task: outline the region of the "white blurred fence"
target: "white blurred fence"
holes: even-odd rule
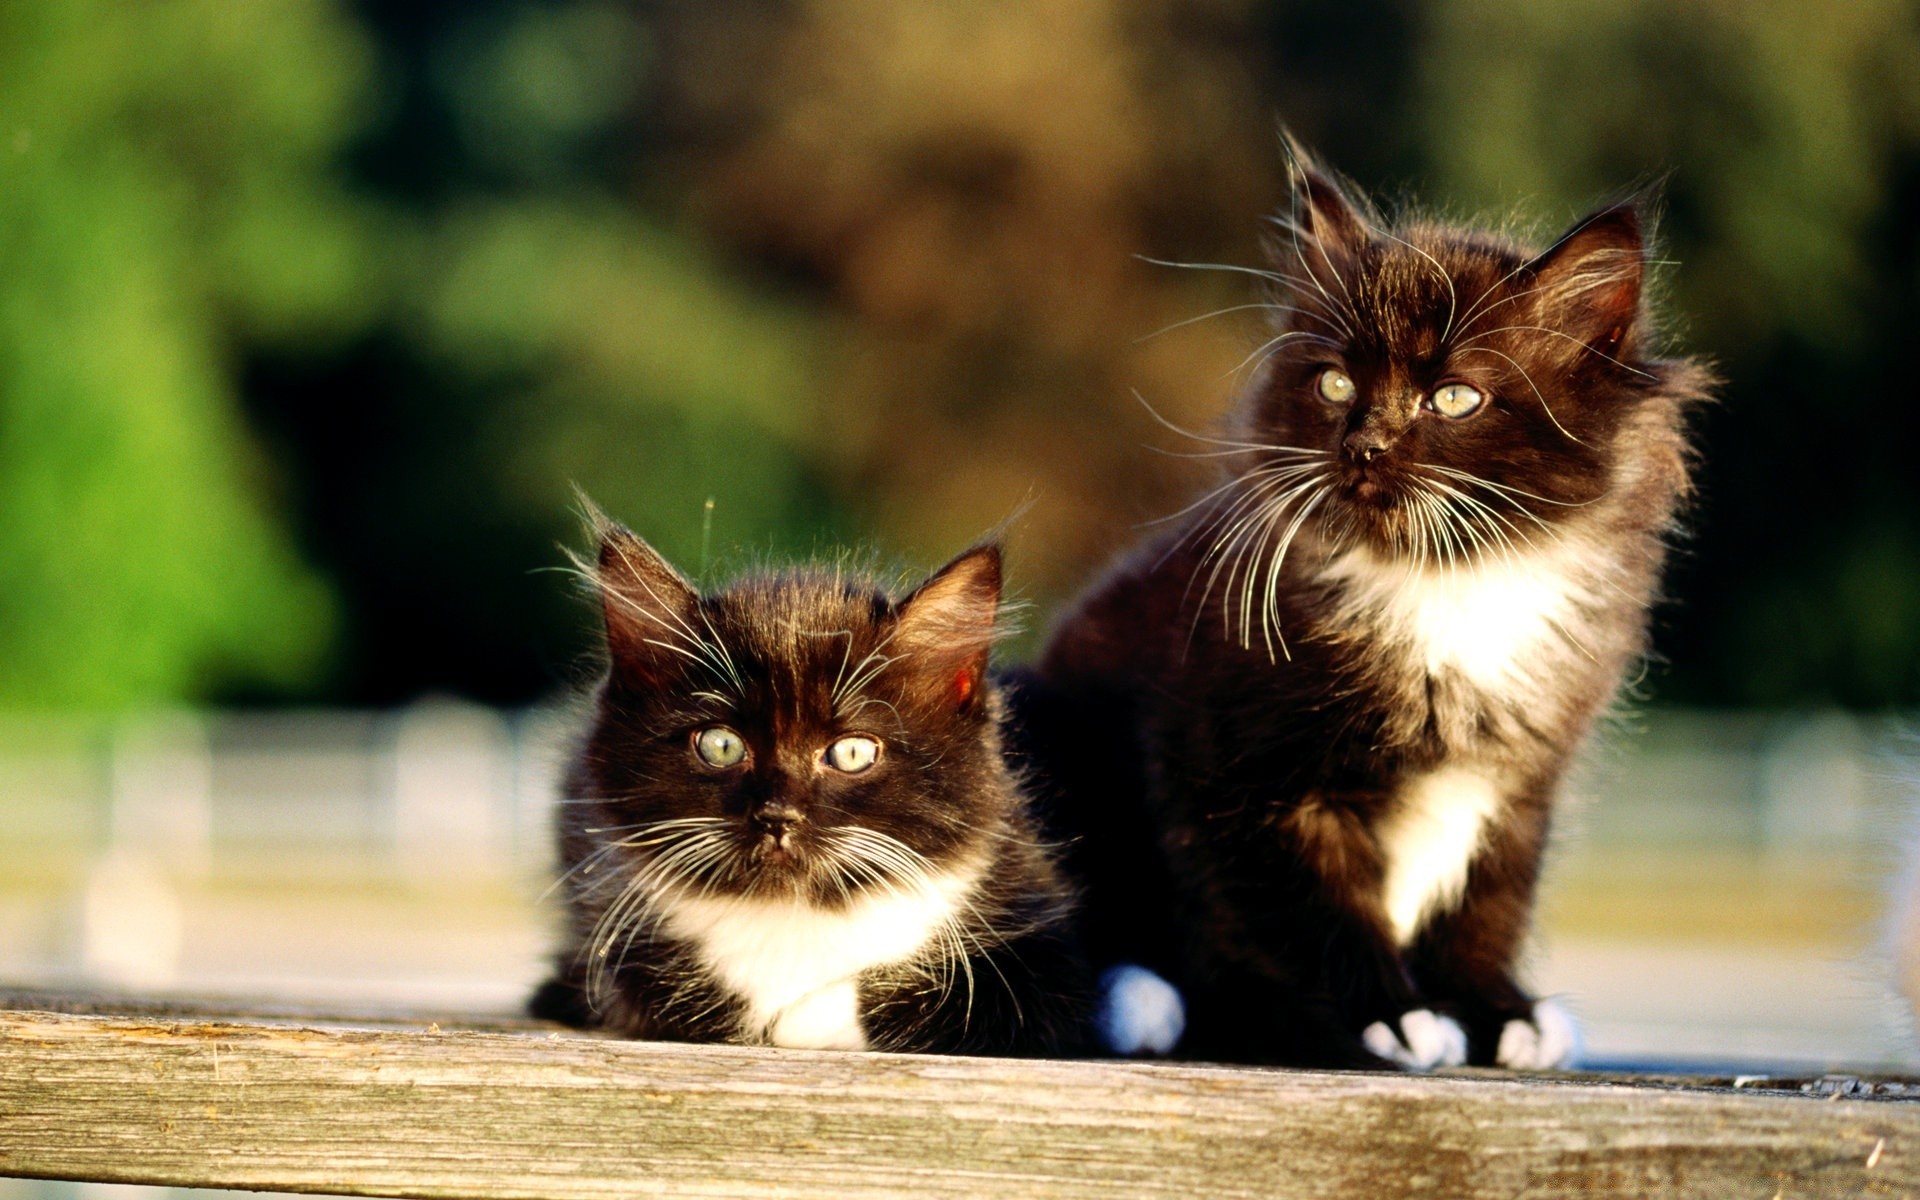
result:
[[[275,982],[287,973],[237,971],[219,941],[259,941],[256,926],[298,903],[315,912],[351,908],[344,899],[386,896],[399,924],[426,899],[468,908],[478,929],[515,904],[531,916],[549,858],[551,806],[570,731],[562,714],[549,710],[508,713],[452,702],[430,702],[391,712],[159,714],[110,723],[16,718],[0,722],[0,979],[161,987]],[[378,952],[372,941],[397,932],[323,919],[301,923],[302,957],[315,964],[344,962],[351,976],[356,945],[398,983],[409,955]],[[225,962],[229,969],[195,970],[194,963]],[[194,920],[195,912],[218,912],[218,920]]]
[[[554,916],[539,901],[550,875],[550,811],[572,719],[557,709],[507,713],[449,702],[385,712],[169,714],[107,723],[0,718],[0,983],[108,984],[143,988],[288,993],[314,998],[514,1005],[541,969]],[[1549,869],[1540,983],[1585,997],[1593,1041],[1609,1053],[1794,1050],[1795,1054],[1912,1061],[1911,1042],[1893,1047],[1884,967],[1869,965],[1885,896],[1911,842],[1920,757],[1911,722],[1827,713],[1768,715],[1659,711],[1640,714],[1600,739],[1564,807],[1561,840]]]

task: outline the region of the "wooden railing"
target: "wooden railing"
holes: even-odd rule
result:
[[[994,1060],[619,1042],[518,1022],[191,1009],[25,993],[0,1000],[0,1175],[171,1185],[420,1197],[774,1196],[842,1200],[861,1197],[1313,1197],[1827,1197],[1920,1195],[1920,1086],[1889,1079],[1792,1079],[1451,1072],[1422,1077],[1147,1063]]]

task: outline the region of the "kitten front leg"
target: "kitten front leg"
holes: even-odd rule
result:
[[[1467,1033],[1469,1063],[1521,1069],[1549,1069],[1569,1066],[1578,1048],[1577,1030],[1567,1010],[1552,1000],[1536,1000],[1513,974],[1529,925],[1541,846],[1546,838],[1546,803],[1532,796],[1513,801],[1510,818],[1490,836],[1470,868],[1465,892],[1455,907],[1434,917],[1410,950],[1409,961],[1422,988],[1456,1012]]]
[[[1462,1062],[1466,1038],[1451,1017],[1433,1007],[1419,991],[1402,958],[1373,920],[1324,903],[1269,922],[1257,954],[1236,954],[1190,986],[1187,1038],[1179,1046],[1183,1057],[1324,1067],[1426,1070]]]

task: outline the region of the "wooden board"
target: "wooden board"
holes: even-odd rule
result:
[[[1920,1108],[1899,1084],[1734,1087],[1567,1076],[1526,1080],[1484,1072],[1428,1077],[1221,1068],[1201,1065],[993,1060],[628,1043],[552,1031],[340,1026],[307,1022],[15,1011],[0,1011],[0,1175],[418,1197],[786,1196],[805,1197],[1302,1197],[1823,1197],[1920,1195]]]

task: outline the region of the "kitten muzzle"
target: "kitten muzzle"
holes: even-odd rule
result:
[[[781,860],[796,853],[796,830],[806,819],[800,809],[790,804],[770,802],[757,806],[749,816],[750,829],[756,834],[755,844],[756,856],[765,859]]]

